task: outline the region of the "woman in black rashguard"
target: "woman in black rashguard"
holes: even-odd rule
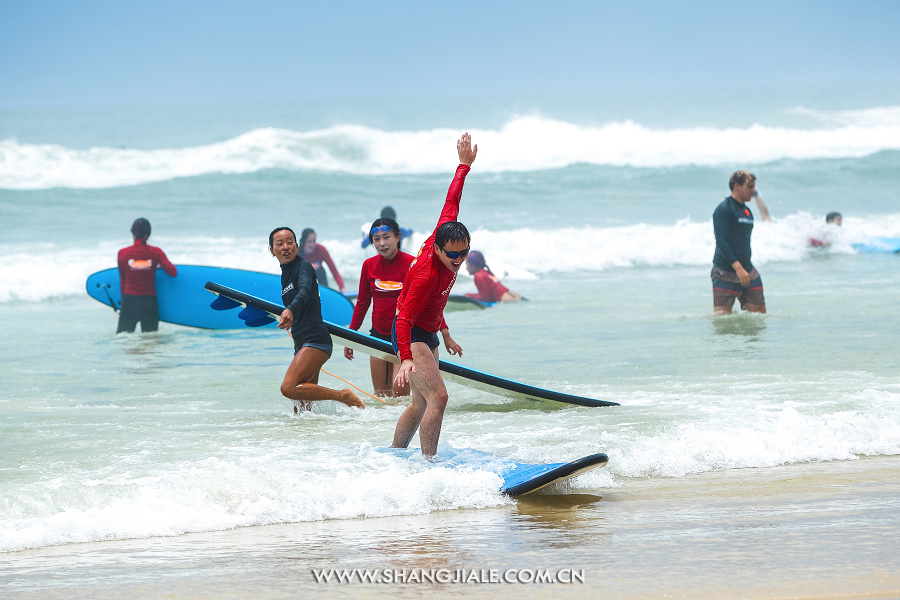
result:
[[[304,409],[309,409],[311,400],[334,400],[350,406],[365,408],[365,404],[348,388],[340,391],[318,386],[319,371],[332,354],[332,342],[321,316],[321,306],[315,272],[311,264],[298,255],[299,248],[293,231],[286,227],[278,227],[269,235],[269,250],[281,263],[282,299],[286,309],[282,312],[278,328],[289,329],[294,341],[295,353],[281,386],[281,392],[287,398],[299,401]]]

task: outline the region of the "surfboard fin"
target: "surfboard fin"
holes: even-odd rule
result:
[[[248,306],[241,311],[238,316],[245,321],[248,327],[260,327],[275,322],[275,319],[271,317],[269,313],[254,307]]]
[[[223,296],[217,296],[209,306],[214,310],[220,311],[229,310],[242,306],[239,302]]]

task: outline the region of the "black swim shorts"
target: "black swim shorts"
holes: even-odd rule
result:
[[[384,334],[377,331],[373,328],[371,328],[369,334],[372,337],[388,342],[392,342],[392,336],[389,334]]]
[[[417,326],[413,326],[411,332],[411,343],[418,342],[426,343],[432,351],[438,348],[440,344],[436,333],[429,332]],[[398,355],[399,349],[396,331],[396,316],[392,324],[391,335],[391,342],[394,353]]]
[[[123,294],[119,314],[117,333],[126,332],[131,333],[135,331],[137,323],[141,322],[141,332],[157,331],[159,322],[158,303],[156,296],[138,296]]]

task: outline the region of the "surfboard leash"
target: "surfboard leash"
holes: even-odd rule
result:
[[[384,400],[366,392],[360,388],[348,381],[323,369],[319,370],[324,373],[340,380],[354,388],[364,394],[385,404],[387,404]]]
[[[319,370],[327,375],[328,375],[338,379],[349,385],[363,394],[381,402],[387,404],[384,400],[366,392],[360,388],[348,381],[323,369]],[[293,338],[292,334],[290,330],[286,330],[290,337]]]

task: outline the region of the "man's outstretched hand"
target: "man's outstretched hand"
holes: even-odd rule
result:
[[[471,136],[466,131],[457,142],[457,146],[460,163],[471,166],[475,159],[477,154],[477,144],[473,147],[471,143]]]

